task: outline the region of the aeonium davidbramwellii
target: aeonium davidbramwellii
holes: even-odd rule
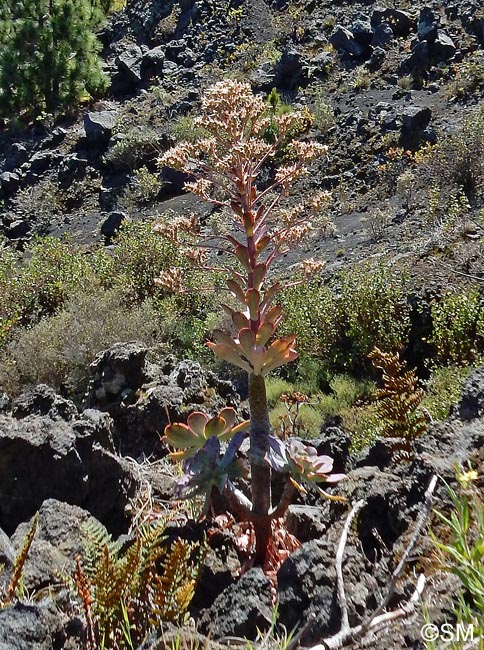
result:
[[[241,425],[235,425],[235,414],[225,408],[215,419],[196,412],[190,416],[187,425],[173,424],[165,428],[165,439],[176,449],[175,456],[184,461],[186,474],[180,484],[180,494],[208,494],[213,487],[237,497],[237,508],[253,523],[256,540],[255,563],[263,564],[271,534],[271,519],[284,513],[296,487],[301,487],[301,482],[334,482],[343,478],[338,474],[331,480],[332,460],[290,443],[286,452],[272,444],[265,381],[265,376],[275,369],[297,358],[294,335],[274,337],[283,316],[282,306],[273,303],[283,284],[272,276],[274,262],[298,244],[310,232],[329,199],[327,192],[319,192],[306,202],[282,208],[279,204],[282,198],[288,196],[295,181],[308,173],[308,166],[313,160],[326,156],[327,147],[304,137],[308,127],[308,112],[303,110],[276,115],[264,98],[253,94],[248,84],[227,79],[208,89],[201,98],[201,111],[194,124],[203,127],[204,135],[195,142],[180,143],[164,153],[159,160],[160,165],[174,168],[190,176],[185,188],[225,212],[227,232],[216,237],[215,247],[231,256],[235,264],[224,269],[228,275],[226,286],[234,303],[221,306],[231,319],[235,333],[215,330],[208,345],[218,357],[246,371],[249,377],[248,396],[250,419]],[[232,480],[241,470],[238,451],[247,430],[250,442],[248,456],[250,463],[251,500],[235,489]],[[273,507],[271,495],[271,471],[279,469],[294,474],[277,506]],[[259,180],[262,169],[268,165],[272,168],[269,182],[262,185]],[[303,266],[312,273],[321,268],[322,263],[305,260]],[[269,125],[273,136],[269,140],[266,136]],[[222,446],[226,441],[229,447],[222,454]],[[170,278],[164,277],[159,282],[169,282]]]

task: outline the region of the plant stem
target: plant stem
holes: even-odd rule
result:
[[[252,487],[252,520],[254,525],[256,540],[256,546],[255,565],[263,564],[271,535],[271,522],[269,514],[271,506],[271,471],[269,466],[263,459],[269,448],[270,426],[265,381],[261,375],[249,375],[249,404],[251,417],[250,432],[250,452]]]

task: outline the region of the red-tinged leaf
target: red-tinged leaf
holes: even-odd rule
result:
[[[247,271],[251,272],[251,266],[248,249],[246,246],[238,245],[235,250],[235,254],[242,265]]]
[[[237,425],[232,428],[232,434],[234,435],[240,431],[245,431],[249,429],[250,424],[250,420],[244,420],[244,421]]]
[[[234,426],[227,431],[218,436],[220,441],[223,442],[229,441],[236,433],[245,431],[249,428],[250,424],[250,420],[246,420],[238,425]]]
[[[248,372],[252,371],[250,364],[246,360],[242,359],[240,355],[231,348],[223,343],[217,344],[211,342],[207,342],[207,346],[210,347],[215,354],[222,359]]]
[[[291,361],[295,360],[298,356],[297,351],[291,347],[295,340],[295,335],[284,339],[279,339],[273,343],[267,351],[266,357],[262,373],[264,376],[273,370]]]
[[[212,333],[215,340],[217,344],[225,344],[236,352],[237,352],[237,344],[231,336],[225,332],[221,330],[216,329]]]
[[[232,315],[232,320],[237,330],[250,327],[250,321],[245,315],[240,312],[234,312]]]
[[[173,423],[166,426],[164,433],[169,445],[176,448],[185,448],[193,446],[193,442],[197,438],[186,424],[180,423]]]
[[[221,304],[221,306],[225,313],[231,317],[233,317],[233,315],[235,312],[235,310],[227,305],[225,304]]]
[[[265,312],[263,313],[263,317],[265,321],[272,322],[276,328],[280,321],[282,317],[283,309],[283,305],[277,305],[270,308]]]
[[[224,419],[226,423],[225,430],[232,429],[236,418],[236,414],[235,410],[231,407],[225,407],[219,412],[219,416]]]
[[[256,289],[249,289],[245,294],[245,301],[249,309],[250,319],[253,321],[257,321],[259,318],[260,294]]]
[[[265,278],[267,271],[267,264],[261,263],[255,266],[253,270],[253,284],[255,289],[260,290],[262,284]]]
[[[295,335],[289,335],[289,336],[278,339],[273,342],[269,348],[268,353],[280,354],[291,348],[291,346],[295,343],[296,337]]]
[[[255,346],[255,336],[253,331],[248,328],[240,330],[238,334],[241,348],[245,356],[250,360]]]
[[[275,282],[269,289],[264,292],[264,297],[260,304],[261,313],[265,313],[265,312],[270,306],[274,298],[277,294],[282,288],[281,282]]]
[[[259,255],[266,249],[269,244],[272,238],[268,235],[263,235],[255,244],[256,254]]]
[[[242,217],[243,211],[242,207],[239,202],[235,201],[232,201],[230,205],[231,205],[231,207],[232,211],[240,217]]]
[[[275,330],[274,324],[269,322],[264,322],[259,328],[256,335],[256,344],[259,346],[264,346],[268,341],[273,334]]]
[[[243,225],[247,236],[251,237],[253,236],[254,222],[254,218],[252,214],[250,213],[243,213],[242,218]]]
[[[213,436],[219,436],[225,431],[226,427],[226,420],[222,417],[216,416],[211,418],[206,425],[205,430],[205,438],[208,439]]]
[[[235,280],[229,279],[226,283],[229,289],[238,300],[244,304],[245,304],[245,294],[241,287],[240,286]]]
[[[263,204],[261,204],[257,210],[256,213],[256,221],[259,221],[262,217],[266,209],[266,206]]]
[[[205,427],[209,419],[205,413],[196,411],[190,414],[187,421],[188,427],[198,436],[203,437],[204,433]]]
[[[280,358],[270,363],[265,362],[263,366],[262,370],[260,374],[263,376],[267,376],[271,372],[276,369],[288,363],[297,359],[298,357],[298,353],[294,351],[289,352],[284,358]]]

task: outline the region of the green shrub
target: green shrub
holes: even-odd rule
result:
[[[467,196],[471,198],[482,194],[484,179],[484,105],[480,105],[455,133],[442,137],[438,145],[434,150],[430,163],[430,170],[432,178],[438,183],[440,187],[449,189],[455,187],[464,191]]]
[[[97,353],[117,342],[138,339],[150,346],[162,338],[162,324],[157,313],[148,300],[139,306],[127,307],[119,290],[104,290],[97,286],[71,296],[63,309],[53,316],[44,318],[30,329],[19,330],[17,337],[5,348],[0,366],[0,385],[11,394],[17,394],[26,385],[42,382],[50,385],[57,389],[61,387],[82,390],[88,378],[88,367]]]
[[[410,325],[410,307],[406,298],[404,278],[383,265],[373,268],[368,265],[360,265],[343,272],[328,286],[318,279],[303,282],[286,290],[283,297],[285,319],[283,325],[284,332],[294,332],[298,338],[298,347],[303,355],[317,356],[330,372],[350,371],[359,372],[369,369],[368,354],[377,344],[385,349],[397,349],[406,339]]]
[[[312,112],[313,114],[313,123],[316,128],[324,134],[335,124],[335,118],[334,111],[323,90],[320,87],[316,92],[314,99],[314,103]]]
[[[178,265],[181,256],[178,247],[153,230],[153,224],[149,222],[129,222],[124,224],[116,238],[113,252],[111,256],[105,254],[100,256],[98,262],[98,273],[106,286],[119,286],[127,298],[134,302],[142,302],[145,298],[164,295],[164,291],[155,285],[155,280],[163,272]]]
[[[351,448],[353,453],[357,453],[365,447],[372,444],[378,436],[378,418],[375,404],[367,404],[360,406],[353,406],[342,410],[339,414],[341,418],[343,430],[348,432],[351,436]]]
[[[463,365],[477,361],[484,352],[484,298],[479,292],[473,290],[460,293],[447,293],[441,299],[434,302],[431,307],[431,313],[433,330],[430,342],[435,345],[438,357],[441,362]]]
[[[329,383],[331,390],[341,407],[350,406],[359,401],[370,399],[374,391],[374,386],[372,382],[364,380],[360,380],[345,374],[338,374],[333,377]]]
[[[445,420],[449,415],[451,406],[457,403],[461,395],[462,387],[464,381],[471,372],[472,368],[453,365],[437,368],[434,370],[426,387],[426,394],[422,404],[429,412],[433,419],[438,420]]]
[[[289,288],[284,292],[282,300],[284,307],[284,320],[280,327],[284,334],[293,332],[297,335],[298,347],[301,354],[317,355],[329,360],[338,339],[338,307],[336,295],[329,286],[325,285],[318,279],[313,279]]]
[[[168,131],[172,138],[177,142],[196,142],[202,137],[207,136],[207,132],[203,128],[194,124],[194,116],[189,114],[185,115],[178,115],[168,126]]]
[[[92,279],[87,259],[77,247],[65,240],[48,237],[37,239],[28,253],[28,259],[23,261],[5,249],[0,249],[0,293],[2,297],[0,304],[0,331],[4,335],[15,326],[31,324],[44,316],[53,314],[63,303],[75,288],[88,285]],[[2,338],[0,333],[0,346],[2,343]]]
[[[401,276],[382,265],[374,269],[364,266],[354,267],[342,276],[339,310],[340,329],[343,335],[343,343],[340,361],[343,368],[359,370],[369,367],[367,358],[373,347],[378,346],[384,350],[398,349],[406,339],[410,326],[410,308],[406,296],[404,281]]]
[[[281,395],[286,393],[290,393],[294,391],[294,385],[276,376],[272,377],[268,377],[266,381],[266,392],[268,404],[269,407],[272,408],[276,407],[279,403],[279,399]]]

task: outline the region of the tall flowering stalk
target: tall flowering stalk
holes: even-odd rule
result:
[[[299,243],[312,227],[312,221],[327,200],[325,192],[313,197],[308,205],[301,204],[282,210],[278,205],[297,179],[308,173],[307,165],[316,158],[327,155],[327,147],[293,137],[307,126],[307,114],[299,111],[276,116],[261,97],[254,96],[248,84],[232,81],[223,81],[210,88],[202,98],[201,115],[194,122],[205,129],[208,136],[194,143],[182,143],[167,151],[160,159],[160,164],[187,173],[191,179],[185,188],[228,213],[228,234],[221,235],[216,247],[233,255],[238,262],[238,270],[228,269],[227,288],[238,306],[222,305],[234,324],[235,334],[216,330],[213,334],[214,342],[207,343],[217,356],[245,370],[249,374],[250,440],[250,456],[252,503],[239,499],[239,508],[245,508],[247,517],[253,522],[256,535],[256,562],[263,563],[271,532],[271,518],[282,514],[289,503],[289,496],[295,481],[289,482],[280,504],[272,510],[271,495],[271,468],[287,471],[303,465],[288,461],[287,454],[272,443],[265,383],[265,376],[274,369],[296,359],[295,335],[273,338],[282,317],[282,307],[273,303],[282,286],[280,281],[269,279],[268,275],[277,258]],[[311,480],[329,480],[328,475],[332,468],[332,460],[315,456],[312,449],[305,465],[311,469]],[[283,146],[286,162],[280,165],[270,182],[263,187],[258,184],[263,166],[273,162]],[[183,445],[179,427],[186,426],[187,439],[194,439],[188,425],[178,425],[177,445]],[[169,443],[174,440],[173,429],[167,426],[166,437]],[[274,135],[269,142],[265,135],[269,127]],[[218,476],[219,485],[230,487],[230,481],[223,483]],[[298,448],[299,458],[306,452]]]

